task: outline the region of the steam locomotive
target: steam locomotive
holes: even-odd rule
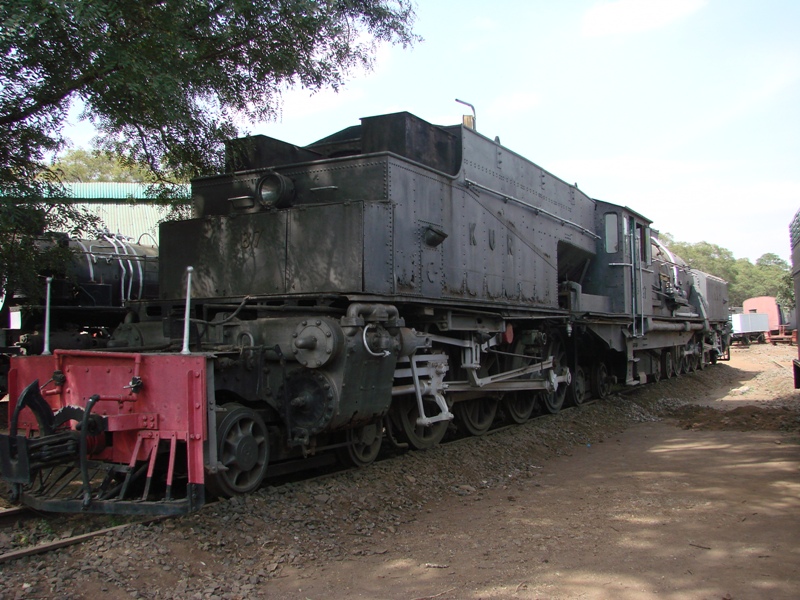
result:
[[[55,349],[91,349],[104,347],[115,327],[125,319],[127,301],[157,299],[158,283],[158,250],[156,246],[138,243],[121,235],[103,231],[95,239],[77,239],[63,235],[55,240],[39,240],[40,247],[56,244],[69,249],[71,255],[65,272],[52,274],[49,285],[51,327],[45,340],[45,307],[39,303],[12,291],[0,290],[0,398],[6,394],[9,356],[38,354]]]
[[[102,350],[62,349],[47,355],[13,357],[9,374],[10,428],[0,439],[0,467],[16,501],[48,511],[180,514],[197,509],[211,496],[245,494],[298,461],[309,463],[335,455],[352,464],[365,465],[376,459],[384,442],[418,450],[436,446],[451,429],[480,436],[499,418],[522,424],[537,410],[552,413],[610,393],[613,384],[634,385],[695,370],[726,356],[729,338],[726,282],[690,268],[659,242],[647,218],[628,208],[595,199],[466,125],[437,126],[403,112],[361,119],[361,123],[302,147],[259,135],[229,142],[226,173],[193,181],[194,218],[161,225],[158,299],[126,303],[127,313]]]

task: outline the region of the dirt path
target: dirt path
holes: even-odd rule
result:
[[[800,483],[797,445],[777,444],[778,436],[772,432],[680,431],[664,423],[645,423],[633,427],[613,441],[578,449],[573,455],[548,461],[534,479],[434,505],[394,539],[394,546],[374,545],[366,556],[353,556],[335,564],[290,571],[269,586],[275,597],[308,598],[557,598],[618,599],[661,598],[797,598],[800,587],[800,523]]]
[[[786,348],[761,347],[734,350],[732,362],[720,365],[713,385],[692,385],[689,378],[664,382],[639,394],[656,395],[682,391],[696,401],[674,412],[681,419],[637,424],[603,442],[576,447],[571,454],[534,465],[536,475],[490,490],[468,490],[466,494],[430,504],[388,544],[384,540],[339,562],[288,570],[269,586],[276,598],[461,598],[712,599],[797,598],[800,594],[800,454],[797,435],[798,411],[783,408],[800,398],[787,384]]]
[[[516,599],[793,599],[800,597],[800,394],[793,389],[790,366],[797,348],[761,345],[733,351],[732,360],[691,375],[643,387],[630,394],[530,422],[481,438],[469,438],[425,453],[407,453],[363,469],[320,480],[264,488],[257,493],[210,506],[196,514],[146,527],[140,526],[78,546],[0,566],[0,598],[138,598],[342,600],[354,598],[395,600]],[[20,534],[46,538],[45,524]],[[0,537],[0,549],[13,545],[13,536]]]

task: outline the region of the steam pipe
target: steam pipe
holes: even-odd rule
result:
[[[191,292],[191,283],[193,268],[192,266],[187,266],[186,270],[187,274],[187,282],[184,321],[183,346],[181,353],[183,355],[187,355],[192,353],[189,349],[190,325],[190,314]]]
[[[44,336],[44,349],[41,355],[50,355],[50,333],[51,311],[51,285],[53,280],[52,276],[46,278],[46,294]]]
[[[473,116],[472,130],[477,131],[477,126],[476,111],[475,107],[471,104],[465,101],[456,98],[455,101],[468,107],[472,110]]]

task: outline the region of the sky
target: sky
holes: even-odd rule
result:
[[[311,95],[305,90],[287,90],[278,122],[250,124],[247,130],[303,146],[358,122],[360,118],[406,110],[434,124],[453,125],[469,110],[454,99],[458,98],[476,106],[478,131],[532,161],[593,197],[629,207],[653,220],[653,227],[689,244],[704,241],[732,250],[735,257],[754,260],[768,252],[790,261],[788,224],[800,207],[800,0],[449,0],[419,0],[415,30],[424,40],[409,48],[381,46],[372,72],[355,71],[344,88]]]

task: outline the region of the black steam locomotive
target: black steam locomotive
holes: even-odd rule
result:
[[[384,441],[416,449],[434,447],[453,426],[474,436],[486,432],[499,417],[521,424],[536,410],[554,413],[566,405],[608,395],[614,383],[633,385],[701,368],[727,354],[727,287],[725,281],[689,268],[657,241],[649,220],[630,209],[591,198],[531,162],[465,126],[434,126],[406,112],[373,117],[303,148],[260,135],[230,142],[227,151],[228,173],[192,182],[195,218],[161,225],[158,300],[128,303],[129,314],[102,350],[56,350],[52,355],[14,358],[9,376],[11,407],[9,435],[0,437],[0,466],[16,500],[45,510],[182,513],[200,507],[208,494],[230,495],[250,492],[289,461],[336,455],[363,466],[376,458]]]
[[[65,272],[53,275],[48,283],[50,299],[50,327],[45,341],[45,307],[37,300],[25,297],[13,291],[0,290],[0,398],[6,394],[9,356],[38,354],[57,349],[87,349],[104,347],[115,327],[123,321],[127,311],[125,304],[132,301],[156,299],[158,290],[158,251],[156,246],[136,243],[129,238],[107,232],[100,232],[95,239],[75,239],[64,235],[55,242],[42,240],[38,243],[43,246],[57,243],[71,250],[71,259]]]

